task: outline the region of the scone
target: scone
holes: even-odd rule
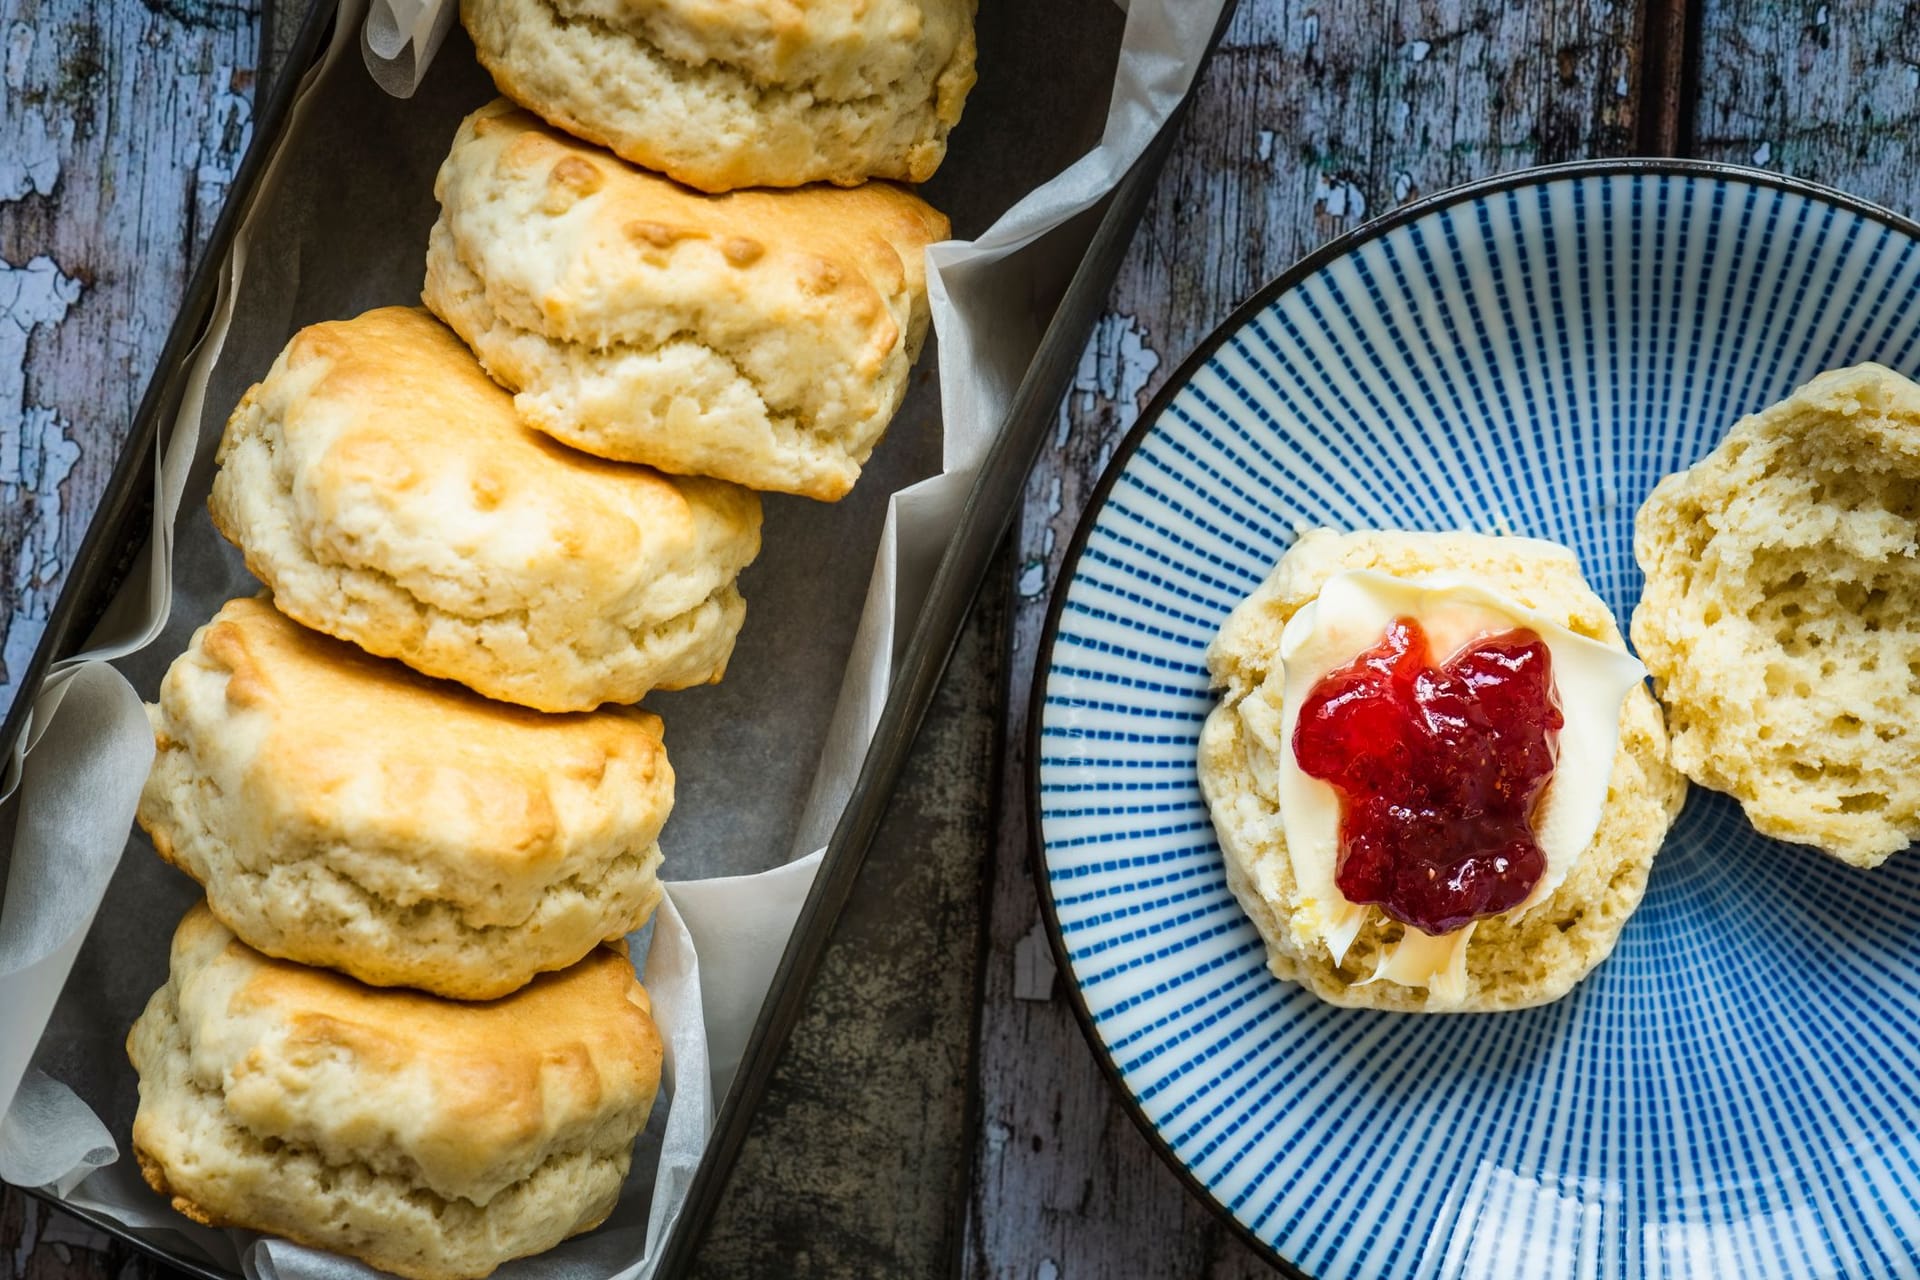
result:
[[[607,948],[502,1000],[477,1004],[447,1002],[410,991],[373,989],[327,971],[270,959],[246,947],[199,904],[182,920],[172,942],[170,976],[128,1034],[127,1050],[139,1077],[139,1105],[131,1136],[146,1181],[196,1223],[252,1229],[347,1255],[413,1280],[460,1280],[487,1275],[508,1259],[541,1251],[602,1222],[613,1208],[659,1085],[663,1050],[645,993],[622,950]]]
[[[827,500],[846,494],[899,406],[929,321],[922,251],[948,232],[947,220],[910,193],[889,185],[701,196],[558,133],[506,102],[494,102],[464,121],[436,182],[442,210],[429,242],[424,301],[470,344],[494,378],[512,391],[523,419],[562,441],[601,456]]]
[[[1606,958],[1643,892],[1652,861],[1684,799],[1685,780],[1667,764],[1663,721],[1603,602],[1589,589],[1571,552],[1552,543],[1477,535],[1314,530],[1301,536],[1259,588],[1233,612],[1207,654],[1221,702],[1205,723],[1199,746],[1199,778],[1225,859],[1228,884],[1265,941],[1270,971],[1335,1004],[1405,1011],[1487,1011],[1517,1009],[1557,999]],[[1287,674],[1280,659],[1286,627],[1343,577],[1437,601],[1436,610],[1467,608],[1456,596],[1497,598],[1531,615],[1594,668],[1559,671],[1557,697],[1565,712],[1558,764],[1531,820],[1544,833],[1562,821],[1561,789],[1575,806],[1582,786],[1591,804],[1584,828],[1570,818],[1571,841],[1553,881],[1542,877],[1521,907],[1475,920],[1452,955],[1452,990],[1390,978],[1399,953],[1427,940],[1377,906],[1342,900],[1337,889],[1303,890],[1288,839],[1289,817],[1301,831],[1310,807],[1326,817],[1327,879],[1331,882],[1335,831],[1345,840],[1350,813],[1341,797],[1322,798],[1309,790],[1325,784],[1288,775],[1298,709],[1284,706]],[[1382,636],[1372,623],[1350,631],[1353,659]],[[1283,813],[1282,795],[1294,796],[1302,812]],[[1615,681],[1603,697],[1593,687]],[[1583,725],[1577,703],[1591,708]]]
[[[704,478],[676,478],[587,456],[528,428],[454,334],[420,309],[390,308],[301,330],[233,413],[220,446],[210,505],[214,522],[271,590],[280,610],[303,624],[498,699],[546,711],[580,711],[721,678],[746,609],[735,580],[759,548],[760,500],[747,489]]]
[[[370,984],[412,986],[459,1000],[498,998],[642,925],[660,899],[658,836],[672,806],[674,781],[656,716],[628,707],[553,716],[493,701],[296,625],[261,597],[228,602],[172,665],[150,710],[158,748],[137,815],[161,855],[205,886],[213,912],[247,944],[276,957],[333,968]]]
[[[1635,552],[1647,580],[1631,631],[1667,711],[1674,763],[1696,782],[1737,797],[1757,831],[1777,839],[1810,844],[1852,865],[1873,868],[1920,837],[1920,386],[1881,365],[1867,364],[1819,375],[1782,402],[1737,422],[1717,448],[1691,468],[1663,479],[1636,517]]]
[[[479,58],[502,92],[561,128],[706,192],[827,181],[849,186],[874,177],[920,182],[934,174],[975,79],[974,0],[868,0],[864,3],[800,4],[779,0],[462,0],[461,15]]]

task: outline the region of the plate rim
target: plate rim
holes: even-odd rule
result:
[[[1022,786],[1027,814],[1029,868],[1050,952],[1065,985],[1068,1005],[1112,1095],[1181,1186],[1259,1256],[1290,1280],[1319,1280],[1249,1229],[1205,1186],[1159,1132],[1127,1085],[1095,1024],[1066,947],[1049,880],[1041,805],[1040,761],[1047,683],[1067,594],[1092,531],[1121,473],[1174,399],[1224,344],[1281,296],[1333,262],[1407,224],[1444,209],[1492,195],[1569,179],[1593,179],[1634,175],[1741,182],[1811,198],[1885,225],[1920,243],[1920,221],[1811,179],[1737,164],[1678,157],[1625,157],[1571,161],[1507,171],[1449,187],[1372,218],[1300,257],[1234,307],[1175,368],[1116,445],[1078,517],[1053,584],[1039,638],[1027,703]]]

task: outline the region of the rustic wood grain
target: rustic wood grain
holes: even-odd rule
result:
[[[1632,109],[1641,87],[1633,39],[1648,9],[1600,4],[1382,3],[1310,8],[1293,0],[1247,0],[1083,364],[1054,448],[1031,486],[1020,530],[1005,679],[1010,713],[981,1033],[981,1143],[972,1171],[964,1271],[977,1276],[1232,1276],[1266,1274],[1256,1259],[1181,1190],[1111,1100],[1065,1006],[1034,911],[1019,754],[1034,641],[1064,543],[1112,446],[1186,351],[1239,299],[1300,252],[1398,202],[1472,176],[1535,162],[1665,145]],[[257,16],[243,5],[157,0],[94,6],[74,0],[0,0],[0,140],[0,203],[0,553],[16,592],[5,657],[16,662],[59,578],[173,312],[189,246],[203,236],[244,134]],[[1913,213],[1920,22],[1909,5],[1724,2],[1700,5],[1691,140],[1697,154],[1804,174]],[[0,1244],[12,1276],[153,1275],[117,1251],[91,1248],[83,1227],[9,1193],[0,1204]],[[783,1272],[804,1246],[805,1213],[777,1224],[791,1247],[721,1244],[733,1267]],[[779,1163],[778,1134],[822,1121],[805,1099],[768,1118],[752,1161]],[[911,1194],[931,1198],[953,1185],[927,1181]],[[934,879],[923,887],[950,899],[954,886]],[[975,740],[954,749],[977,762]]]
[[[1693,65],[1697,9],[1686,0],[1643,0],[1638,46],[1642,54],[1636,151],[1644,155],[1677,156],[1685,154],[1691,138],[1693,101],[1689,81]]]
[[[173,318],[182,285],[215,219],[251,131],[258,14],[253,0],[0,0],[0,354],[0,579],[7,583],[9,608],[0,612],[0,712],[12,699],[11,679],[30,655],[100,494]]]
[[[1265,1264],[1177,1183],[1109,1093],[1061,992],[1038,915],[1030,868],[1024,777],[1025,715],[1039,629],[1065,546],[1111,450],[1182,357],[1245,296],[1303,252],[1397,204],[1477,176],[1527,165],[1632,150],[1637,134],[1639,8],[1578,0],[1522,5],[1493,0],[1324,6],[1281,0],[1243,0],[1086,353],[1055,438],[1029,486],[1021,523],[1009,671],[1009,717],[980,1050],[983,1131],[971,1208],[964,1274],[1082,1279],[1267,1275]]]
[[[1831,0],[1789,4],[1773,0],[1714,0],[1700,5],[1700,60],[1694,120],[1696,153],[1705,158],[1769,168],[1816,179],[1908,214],[1920,213],[1920,189],[1913,180],[1920,169],[1920,7],[1859,0]]]
[[[220,0],[0,0],[0,365],[0,570],[9,608],[0,611],[0,715],[16,693],[11,681],[32,654],[173,321],[184,284],[210,232],[251,133],[258,47],[258,8]],[[14,1280],[139,1279],[160,1269],[80,1222],[8,1188],[0,1188],[0,1254]]]

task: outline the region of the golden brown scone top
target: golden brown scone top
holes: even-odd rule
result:
[[[564,446],[521,423],[509,395],[489,379],[459,338],[422,308],[390,307],[307,327],[296,335],[267,379],[247,395],[272,399],[297,489],[294,506],[313,537],[376,560],[378,569],[429,602],[439,593],[458,592],[464,611],[503,612],[563,599],[615,594],[608,585],[626,583],[636,592],[707,557],[707,544],[757,541],[760,512],[757,496],[737,486],[698,477],[667,477],[649,469],[601,460]],[[487,579],[485,566],[513,564],[513,581]],[[539,599],[527,595],[532,582],[540,583]]]
[[[172,944],[172,981],[196,1077],[215,1076],[224,1082],[225,1106],[237,1123],[261,1138],[275,1137],[315,1149],[331,1164],[365,1163],[376,1171],[415,1169],[426,1186],[480,1203],[536,1168],[552,1150],[581,1147],[602,1119],[648,1109],[658,1090],[663,1051],[647,997],[621,948],[602,947],[568,970],[541,976],[511,996],[480,1003],[451,1002],[400,988],[371,988],[331,972],[267,958],[238,941],[201,903],[181,921]]]
[[[808,85],[823,99],[848,100],[872,95],[930,55],[943,62],[970,39],[973,4],[963,0],[864,0],[860,3],[823,3],[793,0],[570,0],[569,10],[616,15],[622,25],[643,33],[664,55],[691,66],[712,62],[733,66],[759,82]]]
[[[753,0],[461,0],[461,15],[479,61],[503,93],[561,127],[634,162],[708,192],[825,181],[852,186],[876,177],[923,182],[936,172],[976,77],[975,0],[864,0],[857,4]]]
[[[441,850],[452,832],[470,873],[512,877],[568,854],[570,838],[597,831],[618,813],[623,830],[639,821],[656,829],[672,805],[673,779],[658,717],[637,708],[608,706],[591,713],[543,713],[480,697],[456,683],[432,679],[294,623],[263,597],[229,600],[162,681],[161,706],[171,723],[199,725],[199,754],[243,753],[249,758],[219,775],[249,777],[261,820],[345,835],[374,828],[384,848],[416,841],[423,853]],[[195,686],[208,679],[225,682],[222,691]],[[619,796],[600,793],[609,780],[619,783]]]
[[[435,187],[459,218],[477,218],[488,205],[511,217],[522,209],[546,218],[545,253],[510,264],[516,293],[524,291],[548,334],[597,346],[628,334],[636,310],[655,311],[678,302],[709,323],[725,324],[728,312],[744,307],[798,326],[824,326],[833,345],[862,352],[876,367],[902,336],[888,302],[906,291],[916,297],[906,339],[909,356],[917,352],[926,324],[924,249],[949,235],[949,220],[907,189],[878,181],[847,189],[818,185],[776,191],[751,189],[709,196],[644,170],[549,127],[525,110],[499,99],[465,120]],[[481,272],[496,285],[500,263]]]

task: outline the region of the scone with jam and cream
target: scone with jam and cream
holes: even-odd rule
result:
[[[1404,1011],[1495,1011],[1528,1007],[1560,998],[1607,956],[1642,895],[1650,865],[1684,799],[1685,779],[1668,765],[1665,725],[1613,618],[1565,546],[1524,538],[1381,531],[1344,534],[1322,529],[1302,535],[1263,584],[1229,616],[1207,657],[1222,699],[1202,730],[1198,769],[1235,895],[1266,941],[1271,972],[1334,1004]]]

